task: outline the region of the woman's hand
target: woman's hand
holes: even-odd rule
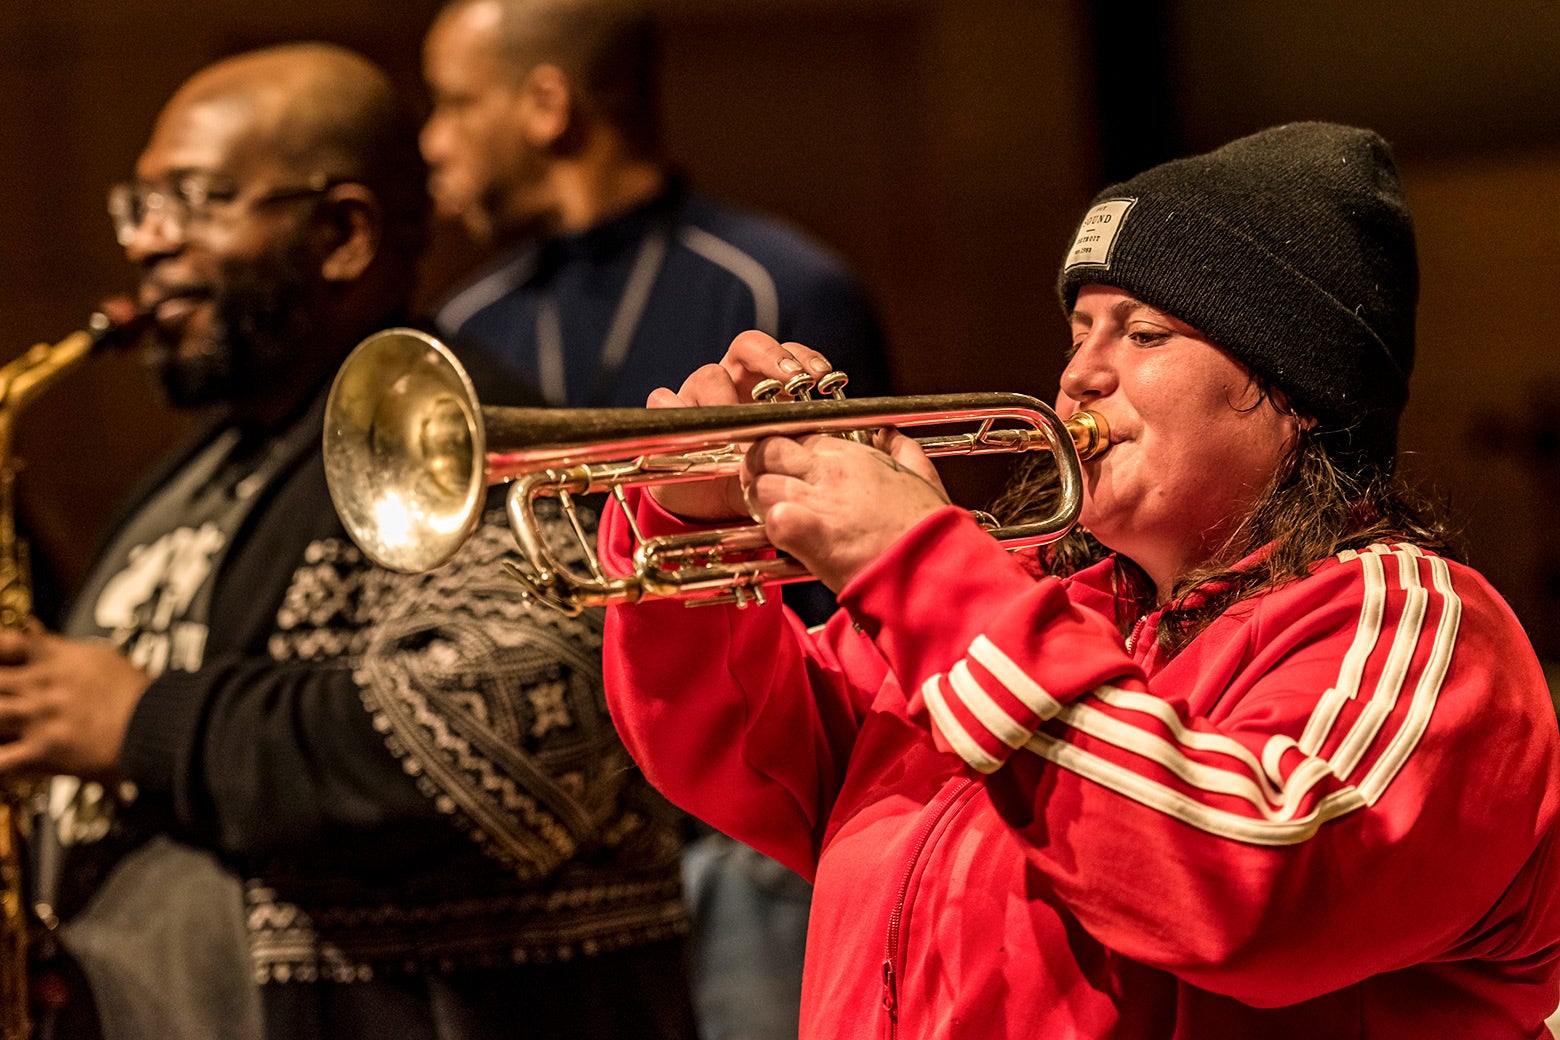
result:
[[[742,475],[748,509],[764,524],[771,543],[798,559],[811,573],[837,594],[859,571],[927,516],[948,504],[948,498],[931,463],[914,440],[890,429],[877,434],[873,447],[832,436],[814,435],[795,440],[773,436],[757,442],[747,455]]]
[[[720,363],[703,366],[688,377],[678,392],[660,387],[647,398],[647,408],[666,408],[747,404],[753,403],[752,390],[764,379],[778,379],[782,383],[805,371],[816,379],[833,369],[822,354],[795,342],[782,344],[762,332],[750,331],[735,337]],[[649,492],[664,509],[686,519],[696,521],[721,521],[750,515],[737,478],[726,480],[708,480],[683,484],[653,485]]]
[[[836,592],[910,528],[949,502],[933,467],[916,442],[892,430],[882,430],[870,446],[835,436],[767,437],[749,447],[738,478],[652,486],[651,493],[665,509],[689,520],[716,522],[746,516],[763,523],[773,545],[797,558],[810,572]],[[691,375],[676,394],[662,387],[649,396],[648,407],[663,408],[751,403],[752,389],[764,378],[784,381],[804,372],[818,379],[833,368],[820,353],[797,343],[783,343],[754,330],[737,337],[719,364],[706,365]]]

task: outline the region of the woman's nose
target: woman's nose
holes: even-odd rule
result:
[[[1116,378],[1114,368],[1110,362],[1110,351],[1102,335],[1092,332],[1076,340],[1074,349],[1061,377],[1060,386],[1062,393],[1074,401],[1082,403],[1108,395],[1115,388]]]

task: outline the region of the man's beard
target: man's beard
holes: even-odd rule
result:
[[[238,404],[271,392],[291,375],[307,334],[308,291],[302,247],[228,272],[225,285],[212,293],[214,319],[203,350],[191,357],[168,351],[160,353],[152,365],[169,405],[188,410],[221,403]]]

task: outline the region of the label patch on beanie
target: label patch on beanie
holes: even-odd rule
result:
[[[1119,231],[1128,213],[1138,200],[1132,197],[1104,201],[1091,208],[1082,220],[1064,265],[1064,270],[1082,265],[1109,266],[1111,254]]]

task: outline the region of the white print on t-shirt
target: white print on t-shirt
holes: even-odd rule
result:
[[[112,632],[111,638],[134,663],[156,677],[169,668],[189,672],[201,666],[208,629],[204,619],[190,622],[184,616],[213,570],[213,558],[225,543],[225,536],[216,524],[207,522],[198,528],[180,527],[147,544],[131,549],[126,567],[107,582],[94,607],[94,621],[102,629]]]

